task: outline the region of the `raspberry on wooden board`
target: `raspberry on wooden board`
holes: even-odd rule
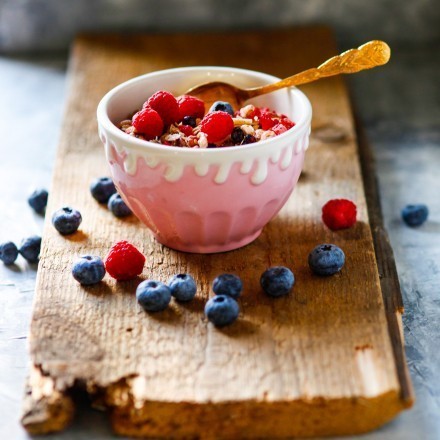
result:
[[[142,273],[145,261],[145,256],[130,243],[124,240],[122,240],[114,244],[110,250],[104,261],[106,269],[110,276],[120,281],[132,279],[141,274]]]
[[[326,226],[332,230],[336,230],[349,228],[356,223],[356,218],[357,212],[356,205],[351,201],[347,199],[332,199],[327,202],[322,208],[322,219]]]

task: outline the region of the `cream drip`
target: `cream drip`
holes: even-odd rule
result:
[[[206,176],[213,165],[219,167],[213,180],[218,184],[223,184],[228,178],[232,164],[229,157],[225,160],[219,159],[211,159],[206,155],[197,157],[193,155],[181,156],[168,155],[162,156],[153,156],[151,152],[135,150],[112,142],[101,132],[100,137],[105,145],[107,160],[116,160],[115,153],[119,154],[119,159],[123,161],[124,170],[131,175],[136,174],[138,158],[142,158],[149,168],[155,168],[161,163],[165,163],[164,179],[170,182],[177,182],[182,176],[186,166],[191,166],[196,174],[201,177]],[[241,174],[250,174],[252,184],[259,185],[267,179],[269,161],[274,164],[278,163],[281,170],[287,169],[291,163],[294,155],[298,154],[307,149],[309,145],[310,127],[307,132],[297,138],[293,144],[281,146],[262,154],[261,151],[246,152],[246,156],[242,158],[238,157],[235,161],[241,163],[239,170]]]

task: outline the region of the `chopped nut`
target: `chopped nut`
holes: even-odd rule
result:
[[[128,119],[126,120],[124,120],[120,122],[120,128],[125,131],[125,129],[131,126],[132,125],[132,121]]]
[[[171,134],[175,134],[180,133],[180,131],[178,127],[174,124],[170,125],[169,129],[169,133]]]
[[[177,134],[168,134],[164,136],[164,139],[169,142],[173,142],[179,140],[181,136],[180,133],[175,133]]]
[[[252,125],[242,125],[240,128],[245,134],[254,135],[255,131]]]
[[[255,106],[251,104],[250,104],[240,109],[240,116],[244,117],[242,118],[247,118],[249,117],[251,113],[255,111]]]
[[[188,136],[188,137],[183,139],[183,142],[186,143],[187,146],[193,148],[197,145],[198,140],[196,136],[192,135],[193,136]]]
[[[262,140],[268,139],[276,136],[275,132],[274,132],[270,130],[266,130],[268,131],[263,131],[260,138]]]
[[[236,117],[232,118],[235,126],[250,125],[252,125],[253,121],[252,119]]]
[[[198,144],[200,148],[207,148],[208,146],[208,140],[205,134],[206,133],[200,132],[197,137],[198,137]]]

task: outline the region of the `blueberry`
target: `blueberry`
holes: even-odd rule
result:
[[[240,145],[242,142],[244,138],[244,134],[243,130],[239,127],[234,127],[234,128],[231,134],[231,138],[232,142],[236,145]]]
[[[106,272],[104,264],[101,258],[97,256],[84,255],[79,257],[74,263],[72,269],[72,275],[80,284],[85,285],[90,285],[98,283],[102,280]]]
[[[41,236],[32,236],[27,238],[22,241],[19,249],[19,253],[30,263],[38,263],[41,246]]]
[[[90,188],[91,195],[100,203],[107,203],[110,197],[116,192],[116,188],[111,178],[109,177],[101,177],[96,179],[91,183]]]
[[[256,138],[252,135],[248,134],[246,134],[243,139],[242,144],[249,144],[254,143],[256,142]]]
[[[6,265],[10,265],[14,263],[17,258],[18,254],[18,250],[16,245],[12,242],[5,242],[0,244],[0,260]]]
[[[294,275],[291,270],[286,267],[280,266],[275,266],[266,270],[261,276],[260,280],[260,284],[265,293],[273,297],[277,297],[282,296],[288,294],[291,290],[294,284],[295,280]]]
[[[171,295],[175,297],[179,301],[189,301],[193,299],[196,293],[197,289],[196,283],[194,279],[191,275],[187,274],[178,274],[173,277],[169,280],[168,285],[171,291]]]
[[[308,258],[308,262],[311,269],[316,275],[326,276],[333,275],[341,270],[345,262],[345,254],[340,248],[332,244],[322,244],[315,247],[310,253]]]
[[[209,299],[205,306],[204,310],[205,314],[209,321],[213,323],[215,326],[220,327],[226,326],[233,323],[238,317],[239,313],[239,306],[236,300],[229,296],[225,295],[218,295],[210,299]]]
[[[136,297],[138,302],[144,310],[151,312],[157,312],[166,309],[171,299],[171,292],[170,288],[163,283],[158,281],[149,280],[145,280],[139,284],[136,290]]]
[[[190,127],[195,128],[197,124],[195,118],[191,116],[185,116],[182,120],[182,124],[185,125],[192,126]]]
[[[47,205],[48,197],[48,191],[45,189],[36,189],[28,198],[28,203],[32,209],[36,212],[40,214],[43,214]]]
[[[132,214],[132,212],[118,193],[114,193],[110,198],[108,202],[108,208],[115,216],[120,218],[128,216]]]
[[[221,111],[225,112],[231,115],[232,116],[234,116],[234,111],[230,103],[223,101],[217,101],[212,104],[212,105],[208,112]]]
[[[70,207],[63,207],[55,212],[52,217],[52,223],[55,228],[60,234],[65,235],[71,234],[77,231],[82,221],[82,217],[80,212]]]
[[[423,204],[416,204],[412,205],[408,205],[404,207],[401,213],[403,221],[409,226],[419,226],[423,224],[427,220],[429,212],[428,207]]]
[[[229,296],[235,299],[239,297],[242,290],[243,286],[241,279],[237,276],[233,274],[222,274],[214,279],[212,287],[213,290],[216,295],[224,295]]]

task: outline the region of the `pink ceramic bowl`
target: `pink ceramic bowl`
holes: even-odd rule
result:
[[[296,88],[285,89],[251,100],[255,105],[268,107],[286,115],[296,123],[295,127],[274,138],[245,146],[211,149],[195,149],[164,146],[134,138],[122,132],[116,125],[137,109],[141,108],[144,101],[156,91],[164,88],[178,96],[190,87],[202,82],[220,80],[244,87],[249,87],[275,82],[278,78],[258,72],[225,67],[188,67],[155,72],[132,79],[116,87],[105,95],[98,106],[97,113],[100,137],[104,145],[113,180],[123,198],[138,218],[149,227],[159,242],[176,250],[199,253],[211,253],[232,250],[248,244],[258,237],[264,227],[278,212],[286,202],[299,178],[308,144],[312,111],[311,106],[306,96]]]

